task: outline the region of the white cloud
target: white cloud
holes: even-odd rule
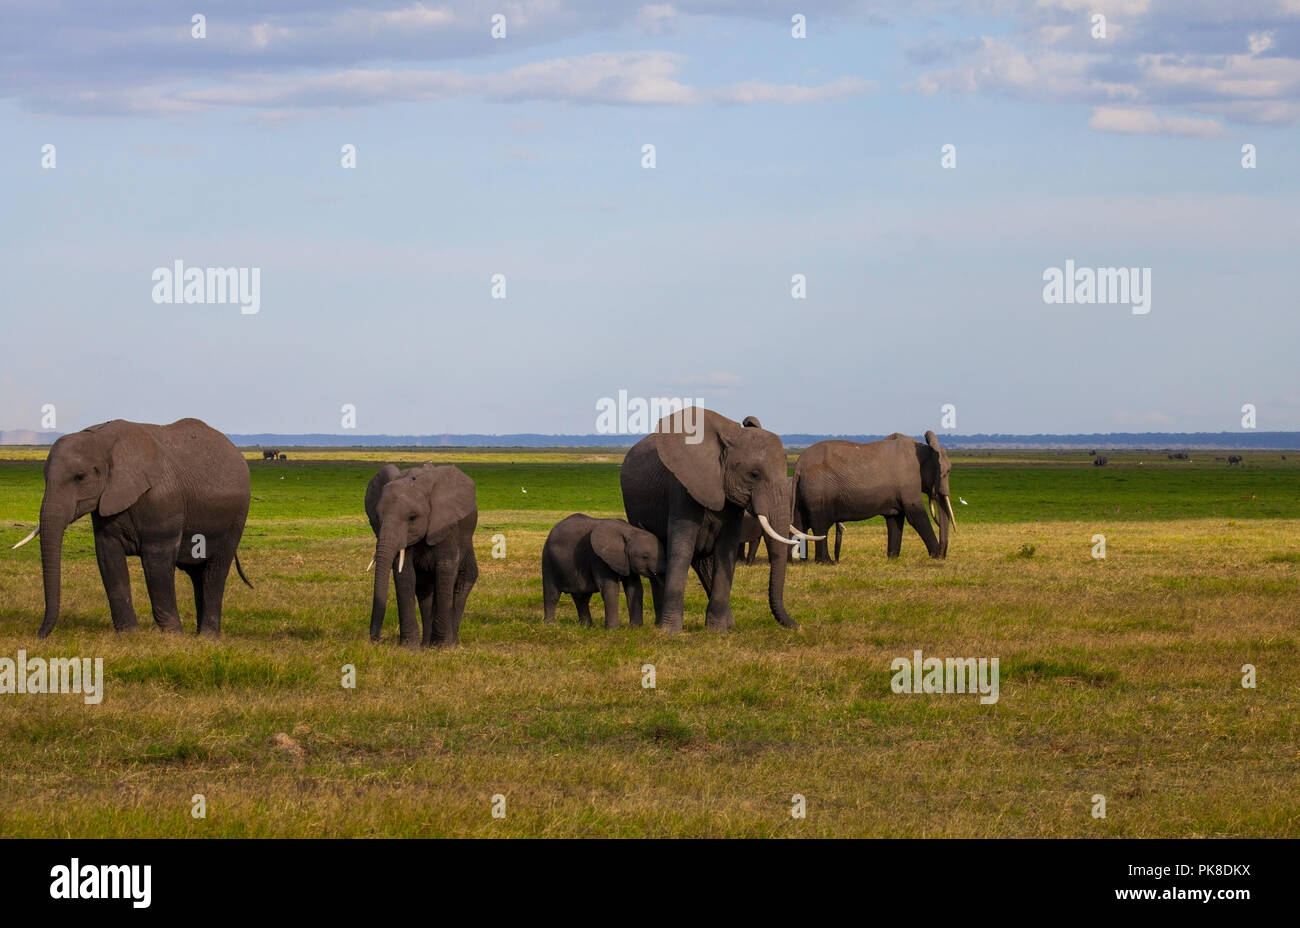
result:
[[[1222,125],[1212,118],[1203,118],[1179,116],[1162,116],[1146,109],[1102,107],[1093,109],[1089,124],[1090,128],[1100,131],[1134,134],[1160,134],[1204,138],[1219,138],[1227,134]]]
[[[474,74],[453,70],[353,70],[311,76],[245,75],[222,87],[180,93],[170,98],[160,89],[148,89],[141,105],[178,110],[212,107],[250,107],[274,111],[297,111],[326,107],[346,107],[397,102],[431,101],[456,97],[478,97],[497,102],[550,100],[585,104],[694,105],[709,102],[736,104],[794,104],[833,100],[865,92],[872,85],[856,78],[845,78],[820,86],[787,85],[752,82],[702,89],[682,83],[676,77],[687,59],[669,52],[624,52],[593,54],[532,63],[498,73]]]

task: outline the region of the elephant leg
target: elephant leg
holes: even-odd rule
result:
[[[544,570],[543,575],[544,622],[548,624],[554,624],[556,608],[561,594],[553,577]]]
[[[830,554],[829,541],[826,539],[815,541],[815,557],[814,559],[816,563],[832,563]],[[832,521],[827,521],[824,525],[819,522],[814,520],[809,531],[813,534],[826,536],[828,534]]]
[[[109,603],[111,618],[116,632],[134,631],[138,626],[138,619],[133,605],[129,573],[125,554],[120,543],[100,532],[94,532],[97,563]]]
[[[425,626],[424,645],[453,646],[459,643],[454,621],[455,588],[460,569],[460,559],[458,551],[454,556],[438,558],[435,564],[434,620],[432,627]]]
[[[476,557],[471,544],[462,554],[454,591],[453,602],[453,632],[456,642],[459,643],[459,629],[462,622],[469,595],[476,583],[479,575]]]
[[[628,606],[630,627],[641,627],[643,623],[643,588],[640,576],[632,575],[624,580],[624,591]]]
[[[706,628],[717,630],[731,630],[734,626],[734,618],[729,601],[730,593],[734,576],[735,560],[724,555],[714,558],[714,570],[709,601],[706,611]]]
[[[402,646],[415,647],[421,640],[421,636],[416,598],[416,570],[413,562],[415,557],[408,557],[402,571],[398,573],[396,562],[393,566],[394,591],[397,602],[399,619],[399,641]]]
[[[887,528],[887,558],[898,558],[900,554],[903,529],[903,516],[900,514],[885,516]]]
[[[667,568],[665,576],[661,618],[657,616],[657,623],[671,632],[679,632],[683,629],[684,613],[684,598],[687,575],[692,563],[699,527],[696,522],[679,517],[670,524],[668,533]]]
[[[905,508],[905,515],[907,520],[922,539],[930,557],[937,559],[940,555],[939,541],[935,535],[931,521],[924,505],[918,503]]]
[[[178,632],[182,630],[176,599],[175,584],[175,567],[176,555],[173,549],[150,548],[145,550],[141,556],[147,589],[150,599],[153,617],[158,627],[165,632]]]
[[[199,598],[196,594],[196,607],[198,611],[198,633],[218,637],[220,630],[225,586],[228,578],[233,556],[229,559],[217,559],[209,560],[200,571],[199,584],[202,590],[202,604],[199,606]]]
[[[202,618],[204,614],[204,600],[203,571],[201,567],[193,566],[184,566],[180,568],[185,571],[191,582],[193,589],[195,605],[195,612],[198,619],[198,626],[202,628]]]
[[[617,578],[611,576],[601,580],[600,591],[604,606],[605,629],[616,629],[619,624],[619,595],[620,585]]]
[[[837,521],[835,524],[835,537],[834,562],[838,563],[840,559],[841,545],[843,535],[844,527],[842,523]]]
[[[692,568],[704,589],[706,596],[711,598],[715,568],[715,557],[711,556],[698,556],[692,559]]]
[[[586,627],[591,627],[592,622],[589,605],[592,594],[588,593],[573,593],[572,596],[576,607],[580,625]]]
[[[660,626],[662,622],[664,595],[664,581],[658,577],[651,577],[650,581],[652,604],[656,626]]]
[[[424,629],[428,629],[432,627],[434,619],[434,599],[436,583],[433,575],[427,572],[419,572],[415,578],[415,593],[421,624]]]

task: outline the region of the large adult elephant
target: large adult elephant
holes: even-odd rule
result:
[[[155,623],[164,631],[181,631],[175,588],[175,569],[185,570],[193,583],[199,634],[218,636],[225,585],[232,562],[249,586],[236,557],[250,502],[250,478],[246,460],[225,436],[199,420],[188,417],[166,426],[114,420],[59,438],[51,448],[44,466],[45,486],[38,527],[15,548],[40,535],[45,611],[38,635],[44,639],[55,626],[60,610],[62,539],[68,524],[91,513],[97,560],[115,630],[128,631],[137,627],[126,557],[140,556]]]
[[[472,537],[477,524],[476,488],[473,480],[453,465],[438,466],[428,463],[404,471],[389,463],[370,480],[365,496],[365,509],[377,542],[371,566],[375,569],[370,632],[371,640],[379,640],[386,612],[390,569],[394,580],[399,618],[399,640],[403,645],[453,646],[459,643],[459,630],[469,593],[479,578]],[[423,626],[422,636],[416,612],[417,603]]]
[[[643,438],[627,453],[619,475],[627,521],[656,535],[666,550],[665,577],[650,579],[657,625],[679,632],[683,625],[687,570],[694,569],[709,598],[705,621],[708,628],[727,629],[735,625],[729,601],[745,511],[754,515],[766,533],[770,564],[768,604],[778,623],[791,628],[798,625],[786,610],[782,597],[790,546],[798,543],[776,530],[790,524],[791,506],[784,447],[778,436],[755,425],[747,427],[710,410],[691,407],[661,419],[655,432]]]
[[[931,557],[946,557],[950,530],[955,524],[949,490],[950,461],[933,431],[926,431],[924,443],[897,432],[878,442],[862,443],[831,439],[813,444],[800,456],[795,469],[795,524],[811,532],[824,535],[833,523],[837,525],[836,557],[838,561],[840,532],[838,523],[884,516],[887,524],[887,555],[892,558],[900,554],[904,519],[911,524],[923,540]],[[816,562],[830,562],[826,541],[817,540]],[[937,539],[927,514],[927,497],[929,512],[939,524]]]

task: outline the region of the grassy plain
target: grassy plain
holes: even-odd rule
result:
[[[0,836],[667,835],[752,836],[1300,836],[1300,454],[1245,452],[1246,466],[1230,468],[1205,451],[1182,463],[1147,453],[1111,453],[1104,469],[1079,453],[954,454],[957,529],[947,561],[931,562],[909,528],[899,561],[887,562],[882,520],[849,526],[839,566],[795,565],[785,595],[800,630],[782,630],[766,612],[766,564],[737,570],[734,633],[706,633],[699,585],[688,590],[686,632],[671,638],[653,628],[581,629],[565,596],[556,626],[542,626],[538,558],[548,527],[569,512],[621,515],[617,452],[440,450],[290,453],[289,462],[250,461],[254,497],[240,558],[257,589],[229,586],[221,641],[111,632],[87,519],[71,527],[65,543],[64,615],[49,640],[35,639],[42,606],[37,545],[8,550],[33,524],[41,496],[40,452],[5,452],[0,480],[0,655],[104,657],[105,700],[93,707],[74,696],[0,695]],[[371,535],[360,505],[365,484],[381,460],[458,462],[478,482],[480,582],[471,597],[458,651],[414,653],[367,640]],[[893,694],[889,663],[918,649],[928,656],[1000,658],[1000,702],[981,706],[976,696]],[[139,564],[132,564],[137,612],[151,626]],[[181,577],[182,614],[193,629],[192,601]],[[793,794],[806,796],[807,818],[790,816]],[[343,664],[356,666],[356,689],[341,687]],[[1257,687],[1242,688],[1242,665],[1256,666]],[[192,818],[192,796],[205,795],[207,818]],[[492,559],[493,534],[505,536],[507,557]],[[1106,535],[1106,559],[1090,557],[1097,533]],[[506,818],[491,817],[494,795],[506,796]],[[1106,796],[1106,819],[1091,816],[1096,793]],[[644,664],[655,665],[656,688],[642,688]]]

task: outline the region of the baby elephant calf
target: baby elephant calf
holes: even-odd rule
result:
[[[573,596],[581,625],[592,625],[589,604],[592,594],[599,591],[604,602],[606,629],[619,626],[618,591],[621,584],[627,596],[630,626],[641,627],[643,591],[640,576],[661,576],[665,568],[664,550],[657,537],[620,519],[596,519],[583,514],[573,514],[555,525],[547,537],[542,554],[545,621],[553,624],[560,593],[569,593]]]

